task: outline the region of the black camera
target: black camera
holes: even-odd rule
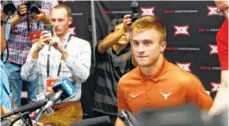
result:
[[[16,9],[16,8],[12,1],[1,1],[1,4],[3,8],[3,12],[7,15],[11,15],[15,13]]]
[[[132,23],[136,20],[140,18],[141,18],[140,8],[138,2],[136,1],[132,1],[130,5],[130,7],[132,11],[131,17],[132,21]]]
[[[47,30],[50,34],[51,32],[52,37],[53,35],[53,30],[52,32],[53,26],[50,24],[44,24],[44,30]]]
[[[27,6],[28,10],[30,13],[31,14],[39,14],[40,13],[39,8],[41,8],[41,1],[26,1],[24,4]]]

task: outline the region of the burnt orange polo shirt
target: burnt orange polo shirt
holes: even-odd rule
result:
[[[159,108],[176,106],[188,103],[193,103],[200,107],[203,110],[208,110],[212,107],[213,102],[212,98],[207,94],[202,84],[198,78],[192,74],[165,60],[164,61],[162,68],[158,71],[156,75],[150,78],[145,76],[139,67],[137,67],[123,76],[119,81],[118,86],[118,108],[126,110],[131,112],[135,114],[140,110],[146,108]]]

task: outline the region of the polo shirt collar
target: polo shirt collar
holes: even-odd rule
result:
[[[146,76],[142,71],[140,67],[138,65],[137,69],[139,73],[141,78],[143,81],[148,80],[150,79],[154,81],[158,81],[158,80],[165,72],[168,66],[168,62],[164,57],[163,60],[163,64],[160,69],[156,72],[156,74],[150,77]]]

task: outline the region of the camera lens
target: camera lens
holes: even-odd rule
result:
[[[39,8],[40,8],[39,5],[35,4],[31,4],[30,9],[29,10],[31,14],[39,14],[40,13]]]
[[[4,1],[1,3],[3,7],[3,12],[7,15],[11,15],[15,13],[16,9],[16,8],[12,2],[13,1]]]

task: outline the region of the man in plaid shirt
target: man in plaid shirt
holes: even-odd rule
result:
[[[14,16],[11,18],[20,18],[20,22],[16,24],[11,24],[12,28],[8,42],[8,46],[9,54],[8,61],[5,65],[7,70],[9,74],[10,85],[12,90],[13,98],[17,106],[21,106],[21,96],[22,86],[24,81],[22,79],[20,75],[21,68],[22,66],[25,62],[28,54],[32,45],[31,40],[29,40],[29,34],[34,33],[37,31],[39,31],[43,30],[43,27],[44,23],[49,23],[49,19],[48,16],[50,11],[52,7],[58,4],[57,0],[45,0],[39,2],[41,6],[40,10],[40,14],[36,14],[34,15],[30,14],[26,14],[22,15],[18,13]],[[36,80],[31,82],[26,82],[27,84],[27,88],[29,101],[35,101],[36,99],[37,92],[38,88],[37,82]],[[27,5],[26,7],[21,1],[15,0],[13,2],[16,7],[19,7],[24,6],[26,10],[27,9]]]

